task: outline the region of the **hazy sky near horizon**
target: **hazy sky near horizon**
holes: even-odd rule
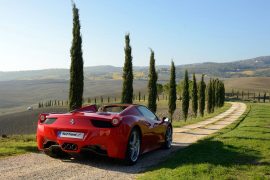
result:
[[[269,9],[270,5],[269,0],[193,0],[132,0],[128,1],[120,0],[75,0],[76,4],[80,11],[81,29],[83,40],[83,57],[85,66],[106,65],[122,66],[124,61],[124,35],[130,32],[133,60],[133,64],[137,66],[148,66],[150,54],[149,46],[155,51],[157,65],[169,64],[172,57],[177,65],[209,61],[222,62],[251,58],[259,56],[270,55],[270,13]],[[0,5],[0,71],[29,70],[51,68],[70,68],[70,49],[72,38],[72,11],[71,0],[48,0],[44,1],[28,0],[1,0]]]

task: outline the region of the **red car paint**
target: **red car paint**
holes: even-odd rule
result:
[[[170,122],[167,122],[160,119],[152,120],[144,116],[139,109],[139,107],[146,108],[145,106],[129,104],[116,104],[104,106],[105,109],[114,108],[120,108],[125,109],[118,113],[104,112],[98,112],[96,105],[87,106],[69,113],[61,114],[42,114],[39,116],[46,116],[46,120],[54,120],[54,122],[50,124],[45,121],[38,120],[37,135],[37,145],[39,150],[43,151],[50,147],[50,144],[57,145],[63,151],[69,153],[79,153],[86,147],[97,147],[107,154],[107,156],[114,158],[124,159],[126,154],[128,140],[131,130],[135,127],[139,128],[141,135],[141,143],[140,154],[156,149],[162,146],[165,141],[165,134],[168,126],[171,126]],[[60,131],[85,133],[82,139],[66,137],[59,137]],[[75,149],[71,150],[64,149],[65,145],[70,144],[68,143],[77,145]],[[111,123],[113,118],[117,118],[120,122],[116,126],[112,126]]]

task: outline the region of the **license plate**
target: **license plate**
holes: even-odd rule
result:
[[[83,139],[84,135],[84,133],[76,132],[61,131],[59,131],[58,134],[59,137],[69,138],[82,139]]]

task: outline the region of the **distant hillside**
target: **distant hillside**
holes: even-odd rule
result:
[[[0,113],[5,112],[7,108],[13,108],[17,107],[24,106],[24,109],[30,105],[38,103],[39,101],[54,100],[54,99],[61,100],[66,100],[68,97],[68,92],[69,80],[57,80],[23,80],[1,81],[0,84]],[[122,88],[122,80],[84,80],[84,98],[90,97],[92,98],[97,97],[104,96],[104,98],[111,97],[120,97],[121,92]],[[141,81],[135,80],[134,83],[134,92],[138,93],[138,91],[145,92],[147,86],[147,82],[140,80]]]
[[[261,56],[263,57],[258,57],[250,59],[242,60],[233,62],[223,63],[218,63],[208,62],[200,64],[194,64],[179,66],[177,66],[178,70],[180,70],[187,69],[192,72],[194,72],[198,74],[202,74],[203,73],[211,76],[224,77],[266,77],[270,76],[270,56]]]
[[[181,65],[177,66],[177,78],[182,78],[185,69],[188,69],[190,73],[205,74],[211,76],[226,78],[233,77],[270,77],[270,56],[263,56],[259,57],[250,59],[224,63],[204,62],[206,63],[195,64]],[[69,80],[69,69],[47,69],[45,70],[20,71],[8,72],[0,72],[0,81],[19,80],[29,80],[52,79],[60,79]],[[106,65],[104,66],[97,66],[85,67],[85,78],[89,80],[105,80],[111,79],[120,80],[122,75],[122,67],[118,67]],[[135,79],[142,80],[147,79],[148,71],[148,66],[134,66],[135,75]],[[169,76],[169,65],[161,65],[157,67],[159,74],[159,80],[168,80]]]

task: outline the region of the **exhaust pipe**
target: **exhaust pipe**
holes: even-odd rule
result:
[[[76,150],[77,149],[75,144],[72,144],[71,147],[72,150]]]
[[[79,148],[78,147],[76,144],[70,143],[64,143],[62,146],[62,147],[64,150],[75,151]]]

